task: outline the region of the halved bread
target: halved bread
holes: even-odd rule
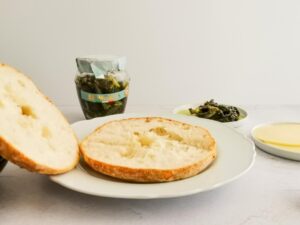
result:
[[[6,159],[11,161],[16,164],[29,170],[45,174],[56,174],[65,172],[75,167],[79,159],[79,152],[77,140],[70,126],[57,108],[41,93],[30,79],[14,69],[4,64],[0,64],[0,155]]]
[[[194,126],[180,122],[164,118],[156,117],[149,117],[145,118],[132,118],[108,122],[97,129],[82,141],[80,145],[81,152],[86,163],[94,170],[107,175],[121,179],[137,182],[162,182],[182,179],[196,175],[208,167],[213,162],[216,157],[216,145],[215,141],[208,131],[198,126]]]

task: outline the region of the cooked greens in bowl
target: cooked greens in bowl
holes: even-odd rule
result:
[[[189,110],[190,114],[198,117],[203,118],[215,120],[221,122],[231,122],[239,120],[240,116],[240,113],[237,107],[220,104],[219,104],[213,101],[215,100],[211,100],[206,102],[202,105],[200,105],[194,108],[189,108]]]
[[[203,104],[188,104],[177,107],[173,110],[173,113],[178,114],[191,116],[195,116],[201,118],[209,119],[228,124],[228,125],[232,125],[234,127],[238,127],[242,124],[240,123],[245,120],[247,116],[247,112],[241,108],[239,107],[223,104],[216,103],[214,100],[209,100],[211,101],[207,101]]]

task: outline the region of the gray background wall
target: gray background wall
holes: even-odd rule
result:
[[[73,79],[76,71],[74,57],[91,54],[116,54],[128,56],[128,71],[131,75],[130,104],[177,104],[199,101],[214,98],[219,101],[238,104],[300,104],[300,0],[181,0],[88,0],[84,1],[58,0],[47,1],[43,0],[0,0],[0,61],[13,65],[29,75],[45,93],[59,105],[78,105]]]

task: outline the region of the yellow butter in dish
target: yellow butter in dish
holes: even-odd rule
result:
[[[291,123],[285,122],[283,123],[272,123],[259,125],[253,128],[251,133],[253,140],[255,144],[259,149],[271,154],[288,159],[297,160],[295,161],[300,161],[300,123]]]
[[[255,128],[253,131],[253,137],[266,144],[273,147],[278,148],[285,150],[292,151],[300,151],[300,123],[272,123],[274,124],[269,124],[260,126]]]

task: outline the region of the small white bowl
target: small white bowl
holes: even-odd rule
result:
[[[291,123],[289,122],[281,122],[277,123],[266,123],[258,125],[253,128],[251,132],[252,139],[254,140],[255,145],[261,149],[262,150],[270,154],[288,159],[297,160],[295,161],[300,161],[300,151],[287,150],[282,148],[269,145],[261,141],[254,136],[254,131],[259,128],[263,126],[275,124],[284,123]]]
[[[244,109],[234,106],[239,110],[240,114],[240,118],[241,117],[238,121],[228,122],[224,122],[223,124],[227,125],[234,128],[237,128],[243,125],[248,118],[248,114]],[[200,105],[199,103],[197,104],[187,104],[179,106],[173,109],[173,114],[179,114],[183,115],[192,116],[188,111],[189,108],[194,108]]]

